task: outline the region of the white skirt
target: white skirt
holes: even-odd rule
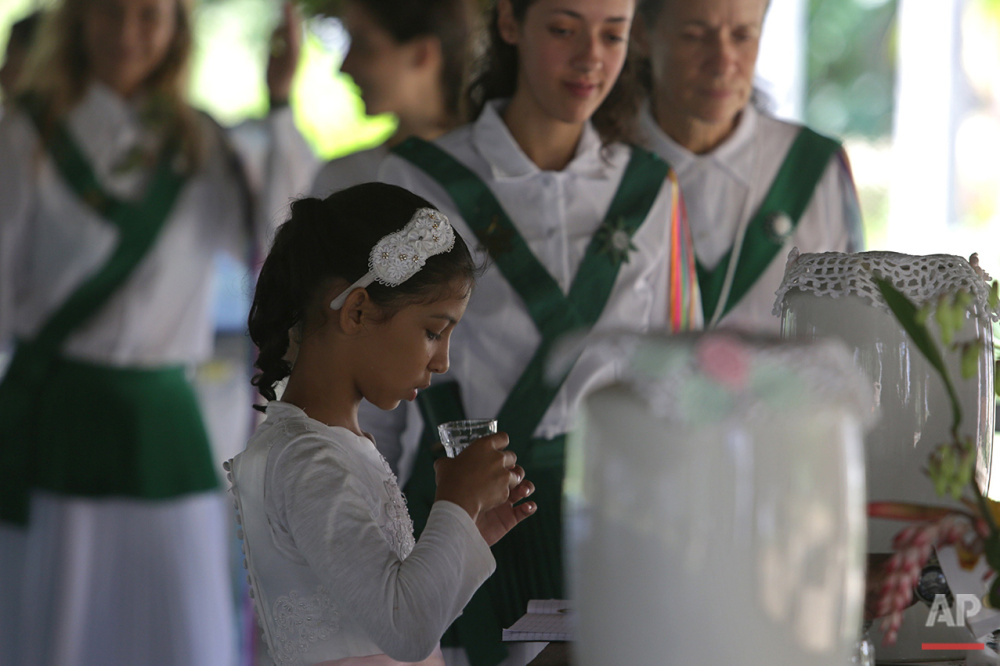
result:
[[[146,666],[231,666],[236,663],[237,646],[233,583],[230,565],[230,529],[228,500],[222,492],[203,493],[174,500],[87,499],[34,492],[32,498],[30,523],[25,530],[0,522],[0,664],[43,666],[106,666],[114,664],[142,664]]]

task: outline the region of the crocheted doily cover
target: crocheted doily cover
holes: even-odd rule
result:
[[[899,291],[919,307],[927,303],[936,301],[940,296],[966,290],[974,296],[969,310],[980,317],[998,320],[997,312],[988,306],[991,277],[979,267],[977,254],[973,254],[968,261],[958,256],[941,254],[919,256],[890,252],[840,253],[836,252],[800,254],[796,248],[789,253],[783,281],[776,293],[777,298],[773,310],[774,316],[781,316],[785,295],[792,290],[836,298],[847,295],[858,296],[873,306],[889,312],[889,308],[873,280],[874,276],[888,278]]]

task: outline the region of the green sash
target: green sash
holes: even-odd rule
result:
[[[645,150],[635,149],[601,227],[591,240],[567,296],[534,255],[492,192],[470,169],[433,144],[412,138],[396,147],[395,152],[426,172],[444,187],[468,225],[487,249],[502,275],[520,296],[543,339],[497,415],[500,429],[510,434],[510,446],[536,486],[537,513],[493,547],[499,565],[496,573],[477,593],[443,639],[445,645],[463,645],[473,666],[496,665],[506,654],[500,632],[524,613],[530,598],[558,598],[563,597],[561,499],[565,437],[545,441],[531,438],[573,365],[553,383],[545,380],[545,361],[556,341],[569,332],[590,330],[603,311],[628,253],[623,251],[647,217],[669,172],[669,165]],[[425,420],[425,432],[406,491],[415,526],[421,531],[434,498],[433,453],[438,422],[463,416],[457,383],[442,383],[422,393],[418,402]],[[610,245],[616,234],[618,244]]]
[[[36,125],[63,180],[81,200],[118,228],[118,242],[107,262],[71,294],[43,325],[33,340],[20,342],[0,387],[0,421],[5,429],[0,451],[0,519],[24,525],[27,521],[30,488],[48,486],[63,492],[75,492],[78,484],[64,482],[83,473],[74,466],[87,463],[89,438],[102,441],[102,435],[135,428],[128,421],[136,415],[111,411],[100,416],[87,409],[80,415],[80,405],[109,410],[145,395],[150,405],[162,404],[173,416],[191,415],[191,401],[185,397],[165,398],[158,395],[155,387],[168,387],[175,396],[179,394],[177,368],[150,372],[145,381],[142,371],[130,371],[124,385],[111,389],[113,369],[98,369],[59,358],[61,347],[68,336],[101,308],[127,279],[153,246],[186,180],[171,167],[177,150],[172,146],[164,149],[143,199],[139,202],[122,201],[104,191],[86,159],[63,124],[45,125],[43,104],[30,97],[21,102]],[[46,436],[74,438],[56,447],[78,451],[71,461],[51,458],[59,452],[38,445]],[[117,425],[93,429],[95,425],[116,418]],[[120,399],[102,403],[99,398],[118,393]],[[202,429],[202,441],[207,447],[207,439]],[[159,486],[154,495],[165,492]],[[83,418],[82,423],[67,415]],[[205,485],[203,477],[195,485]]]
[[[842,146],[836,141],[803,127],[790,148],[761,206],[748,223],[729,293],[718,320],[731,310],[754,285],[784,245],[786,239],[797,226],[830,159]],[[723,291],[733,252],[731,248],[711,271],[706,269],[700,262],[696,264],[706,327],[711,323]],[[790,226],[785,233],[775,234],[769,227],[782,215],[787,216]]]

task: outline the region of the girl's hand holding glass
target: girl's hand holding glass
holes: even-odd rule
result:
[[[475,440],[454,459],[442,458],[435,462],[437,489],[435,500],[450,501],[466,510],[477,524],[484,539],[492,545],[518,523],[535,511],[535,504],[529,501],[514,507],[514,503],[524,499],[534,491],[533,483],[526,480],[523,468],[516,464],[516,454],[505,449],[509,443],[508,435],[502,432]]]

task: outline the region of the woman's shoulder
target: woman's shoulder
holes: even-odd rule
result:
[[[806,130],[823,135],[835,140],[835,138],[805,124],[792,120],[780,118],[764,111],[756,111],[756,131],[771,141],[791,143],[802,131]]]
[[[330,160],[320,169],[314,181],[312,189],[312,197],[325,197],[334,192],[354,185],[377,180],[380,165],[389,153],[389,149],[384,143],[374,147],[354,152],[347,155]]]
[[[3,108],[0,112],[0,134],[6,146],[15,144],[24,146],[37,144],[38,140],[38,134],[34,124],[27,112],[19,104],[13,103]]]
[[[436,139],[433,143],[445,150],[453,154],[460,153],[467,149],[471,146],[473,139],[474,123],[466,123],[449,131]]]

